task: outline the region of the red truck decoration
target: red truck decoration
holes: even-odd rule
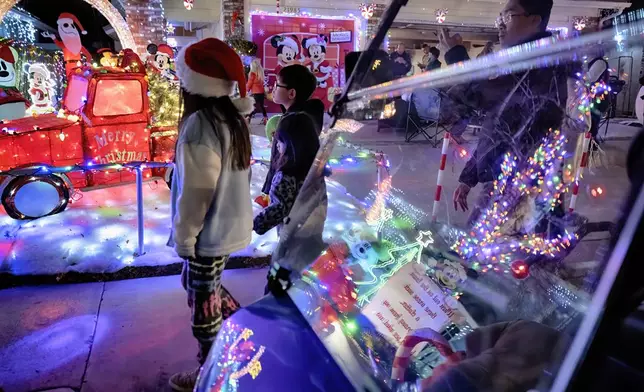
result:
[[[54,113],[5,121],[0,126],[0,167],[2,178],[1,201],[8,215],[15,219],[30,219],[58,213],[66,208],[74,189],[88,190],[134,182],[135,174],[129,168],[149,162],[171,162],[173,155],[177,132],[175,127],[151,127],[148,93],[148,84],[144,65],[135,53],[130,50],[124,58],[129,60],[119,68],[78,68],[68,74],[68,83],[63,100],[64,110]],[[165,167],[144,170],[144,177],[164,177],[167,173]]]

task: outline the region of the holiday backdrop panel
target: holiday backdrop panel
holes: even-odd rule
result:
[[[271,38],[276,35],[285,36],[295,35],[298,39],[299,51],[298,57],[299,63],[304,64],[308,61],[303,52],[302,40],[324,34],[328,40],[325,59],[334,70],[326,88],[318,88],[313,97],[322,99],[328,109],[332,105],[332,100],[329,95],[333,96],[334,88],[340,87],[345,83],[340,72],[344,67],[344,60],[346,55],[354,50],[356,38],[355,21],[351,19],[334,19],[293,16],[256,14],[251,16],[252,41],[257,44],[258,48],[257,56],[265,69],[267,80],[267,85],[272,91],[275,81],[275,70],[278,65],[277,49],[271,45]],[[331,42],[330,32],[351,32],[351,38],[350,42],[336,43]],[[269,110],[273,112],[279,111],[278,107],[272,103],[267,103]]]

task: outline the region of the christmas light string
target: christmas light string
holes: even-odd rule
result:
[[[35,43],[36,39],[37,30],[31,20],[25,18],[19,13],[12,10],[4,17],[0,23],[0,30],[4,32],[3,36],[25,43],[31,44]],[[16,9],[23,13],[29,13],[19,8]]]
[[[395,273],[399,271],[402,267],[410,262],[421,263],[422,250],[434,243],[433,234],[429,231],[419,231],[418,235],[415,242],[403,246],[388,248],[389,260],[375,264],[368,269],[367,273],[372,276],[376,276],[374,269],[388,269],[388,271],[378,277],[378,283],[371,287],[365,292],[358,296],[358,305],[362,306],[369,302],[370,298],[380,290]],[[361,285],[364,283],[356,281],[355,285]]]
[[[223,326],[218,340],[223,342],[223,346],[218,351],[225,354],[216,363],[218,370],[216,379],[211,389],[223,392],[232,392],[237,391],[240,378],[250,374],[253,380],[262,372],[261,358],[265,352],[266,346],[260,345],[257,349],[250,339],[255,334],[252,330],[248,328],[243,329],[237,325],[227,321]],[[219,344],[215,347],[219,348]]]
[[[577,238],[576,234],[567,232],[552,239],[546,239],[539,235],[526,235],[519,239],[511,236],[504,235],[503,230],[519,203],[527,199],[530,204],[534,198],[539,216],[531,222],[536,223],[542,215],[560,205],[562,194],[568,191],[570,187],[563,181],[561,170],[566,152],[564,148],[567,139],[556,129],[550,133],[528,161],[525,168],[519,168],[517,158],[509,153],[505,155],[501,167],[501,172],[494,184],[494,189],[491,194],[491,205],[483,212],[468,235],[463,235],[451,248],[466,260],[474,259],[473,268],[486,272],[491,269],[507,273],[509,267],[498,266],[510,262],[515,253],[520,251],[530,255],[547,256],[553,258],[566,249],[570,248]]]

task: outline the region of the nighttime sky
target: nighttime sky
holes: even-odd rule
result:
[[[103,26],[109,24],[100,12],[83,0],[23,0],[17,5],[40,19],[40,20],[56,29],[58,16],[64,12],[75,14],[88,34],[81,37],[84,45],[90,52],[95,53],[97,49],[113,46],[113,40],[103,32]],[[41,42],[46,42],[46,39],[41,39]]]

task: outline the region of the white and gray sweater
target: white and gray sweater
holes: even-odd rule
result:
[[[173,228],[170,242],[179,256],[184,258],[197,256],[212,257],[228,255],[244,248],[250,243],[253,226],[253,215],[250,194],[250,168],[245,170],[232,170],[229,150],[231,138],[227,124],[217,124],[220,138],[216,137],[211,123],[203,112],[193,113],[182,125],[176,150],[176,162],[173,178],[171,195]]]

